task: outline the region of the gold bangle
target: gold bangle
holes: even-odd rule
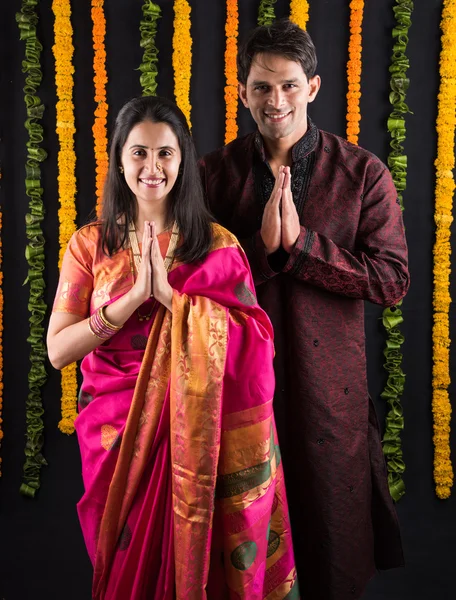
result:
[[[105,326],[113,330],[118,331],[122,328],[122,325],[118,326],[115,325],[108,321],[104,313],[104,308],[105,310],[106,306],[104,306],[99,309],[99,314],[102,321]]]
[[[105,341],[105,339],[100,336],[93,330],[91,321],[91,317],[89,317],[88,322],[87,321],[89,330],[94,337],[96,337],[101,340]]]

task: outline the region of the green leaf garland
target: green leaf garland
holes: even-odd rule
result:
[[[143,14],[143,18],[140,22],[140,28],[141,40],[140,45],[144,50],[142,62],[138,69],[141,71],[140,81],[143,96],[156,95],[157,84],[156,79],[158,72],[157,66],[158,60],[158,49],[155,44],[155,38],[157,31],[157,23],[161,15],[161,10],[159,6],[149,0],[145,0],[142,8]]]
[[[414,7],[412,0],[396,0],[397,6],[393,7],[397,23],[393,30],[392,34],[395,41],[393,48],[392,63],[389,69],[391,76],[390,82],[391,90],[389,100],[393,107],[387,124],[391,139],[390,145],[392,149],[388,157],[388,163],[398,194],[399,202],[402,210],[404,210],[402,194],[406,187],[407,159],[402,145],[406,137],[405,114],[411,112],[405,102],[406,96],[410,81],[406,75],[409,64],[409,60],[406,55],[408,40],[408,32],[411,25],[411,15]]]
[[[399,327],[403,320],[400,303],[383,311],[383,324],[387,333],[386,347],[383,353],[386,359],[384,367],[388,372],[387,382],[381,396],[389,405],[383,442],[383,450],[387,463],[389,488],[392,498],[397,502],[405,493],[405,486],[402,476],[405,470],[400,436],[404,426],[404,420],[401,402],[405,381],[405,375],[401,368],[402,360],[401,346],[405,340]],[[392,33],[394,42],[391,66],[389,70],[391,74],[390,85],[392,90],[389,96],[393,109],[387,123],[391,138],[390,145],[392,149],[388,157],[388,163],[398,195],[398,200],[402,210],[404,210],[402,194],[406,187],[407,165],[407,158],[404,152],[403,143],[406,137],[405,114],[410,112],[405,102],[409,81],[406,75],[409,63],[406,53],[408,41],[408,32],[411,25],[411,16],[414,6],[412,0],[397,0],[393,10],[397,21]]]
[[[23,482],[20,489],[22,494],[33,497],[40,485],[40,471],[42,466],[47,464],[41,452],[43,444],[43,409],[41,397],[41,389],[47,378],[45,368],[46,350],[44,342],[44,331],[43,322],[47,308],[43,299],[45,287],[43,276],[44,266],[44,239],[41,226],[44,216],[44,207],[42,199],[43,190],[40,184],[41,175],[40,164],[48,156],[40,145],[43,140],[43,127],[37,122],[43,118],[44,106],[36,93],[41,83],[42,77],[40,58],[42,47],[36,35],[36,28],[38,17],[35,10],[39,0],[23,0],[21,11],[15,15],[20,33],[20,39],[25,41],[25,59],[22,63],[22,71],[26,74],[24,91],[27,116],[25,124],[29,137],[27,144],[26,178],[25,183],[26,193],[29,198],[29,212],[26,216],[26,231],[28,242],[25,253],[28,264],[28,275],[26,281],[30,286],[30,294],[28,306],[29,312],[30,334],[27,340],[31,347],[30,357],[31,365],[28,377],[29,391],[26,406],[26,418],[27,426]]]
[[[274,22],[275,18],[274,3],[275,5],[276,0],[261,0],[260,2],[258,18],[258,26],[269,26]]]

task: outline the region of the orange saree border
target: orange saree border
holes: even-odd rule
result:
[[[220,450],[220,438],[222,385],[228,340],[228,310],[204,297],[193,298],[191,304],[185,295],[173,294],[173,309],[172,346],[180,350],[171,356],[171,441],[174,524],[175,538],[180,540],[175,547],[176,584],[176,600],[199,600],[204,597],[208,576],[218,459]]]

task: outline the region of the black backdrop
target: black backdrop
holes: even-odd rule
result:
[[[91,571],[77,520],[75,505],[82,493],[79,455],[76,438],[58,432],[60,375],[48,365],[49,378],[44,389],[45,455],[50,465],[42,470],[42,487],[34,500],[19,495],[22,473],[28,369],[28,287],[22,285],[26,276],[24,216],[28,205],[24,185],[25,141],[22,62],[25,47],[20,40],[14,14],[21,8],[20,0],[0,0],[0,122],[1,204],[3,213],[4,287],[4,409],[3,476],[0,480],[0,600],[89,599]],[[406,495],[398,504],[407,561],[406,569],[379,574],[368,587],[365,599],[414,600],[448,600],[456,594],[456,495],[444,502],[435,497],[432,478],[431,368],[432,364],[432,274],[434,162],[436,149],[435,123],[437,106],[441,0],[416,0],[408,52],[411,61],[408,103],[414,114],[407,117],[406,151],[409,161],[408,186],[404,196],[406,226],[410,252],[412,287],[404,303],[404,370],[407,376],[403,401],[405,416],[404,446]],[[223,71],[225,0],[192,0],[193,69],[191,97],[193,133],[200,155],[223,144],[224,130]],[[360,143],[386,161],[389,140],[387,132],[389,67],[392,43],[393,0],[366,0],[363,31],[363,63]],[[317,45],[322,88],[309,112],[319,127],[344,136],[349,0],[311,0],[309,31]],[[94,111],[90,0],[73,0],[75,87],[78,225],[85,223],[95,203],[94,155],[91,129]],[[43,124],[48,158],[43,164],[46,252],[46,302],[51,305],[57,282],[58,229],[57,160],[58,145],[55,130],[55,104],[54,61],[52,53],[54,19],[50,0],[40,0],[38,34],[42,45],[43,81],[39,94],[46,107]],[[137,68],[142,59],[139,36],[142,0],[111,0],[106,3],[109,124],[125,100],[141,93]],[[381,308],[366,304],[366,324],[369,384],[381,420],[384,416],[384,404],[379,395],[385,380],[382,356],[384,337],[379,320]],[[157,41],[159,49],[159,94],[173,96],[172,49],[172,0],[157,0],[162,9]],[[240,34],[255,26],[259,0],[240,0]],[[241,134],[254,126],[243,107],[239,118]],[[289,0],[277,0],[276,16],[288,15]],[[451,319],[453,338],[455,330],[455,313],[452,309]]]

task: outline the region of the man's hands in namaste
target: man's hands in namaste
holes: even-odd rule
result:
[[[281,245],[290,254],[300,234],[300,224],[299,219],[293,199],[291,189],[291,176],[290,167],[280,166],[273,190],[264,210],[261,229],[261,236],[266,248],[266,254],[271,254],[278,250]]]

